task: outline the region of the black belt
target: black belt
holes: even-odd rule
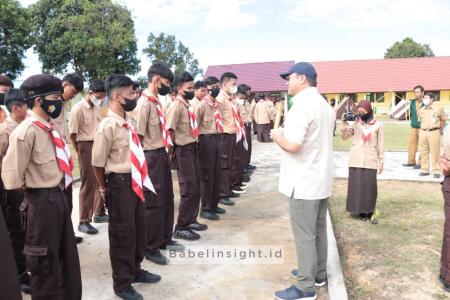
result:
[[[144,154],[146,152],[163,153],[166,153],[166,148],[164,147],[160,147],[162,148],[159,148],[151,150],[144,150]]]
[[[422,129],[420,130],[429,131],[434,131],[440,129],[440,127],[435,127],[437,128],[426,129]]]

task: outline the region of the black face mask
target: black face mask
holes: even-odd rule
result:
[[[43,98],[41,106],[42,109],[48,114],[50,118],[55,119],[59,117],[61,113],[63,105],[63,103],[62,99],[54,100],[48,100],[44,98]]]
[[[166,84],[161,83],[161,87],[158,88],[158,94],[163,96],[167,95],[170,91],[170,86],[168,85],[164,85]]]
[[[217,97],[220,91],[220,88],[216,87],[215,87],[213,88],[209,91],[209,92],[212,97],[215,98]]]
[[[369,121],[370,115],[369,113],[361,113],[359,114],[358,114],[362,121],[366,122],[368,119]]]
[[[193,91],[184,91],[184,99],[188,100],[192,100],[194,98],[195,94]]]
[[[5,97],[5,93],[0,93],[0,105],[5,105],[4,99]]]
[[[136,106],[137,105],[137,101],[134,99],[130,99],[122,96],[125,101],[125,104],[121,104],[126,112],[132,111]]]

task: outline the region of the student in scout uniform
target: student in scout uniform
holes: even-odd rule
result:
[[[67,144],[69,143],[69,134],[67,118],[68,118],[68,113],[70,102],[78,93],[82,92],[84,87],[83,78],[79,75],[75,73],[69,73],[64,76],[62,80],[63,92],[62,96],[63,104],[62,110],[59,116],[54,119],[55,130],[56,129]],[[71,215],[73,209],[72,190],[72,184],[66,188],[65,192],[69,207],[70,215]],[[81,237],[75,236],[76,242],[81,243],[83,239]]]
[[[145,215],[146,213],[146,244],[145,257],[152,262],[163,265],[168,263],[168,259],[161,253],[160,249],[164,249],[168,246],[172,248],[182,247],[172,240],[174,220],[174,201],[173,184],[171,174],[171,165],[167,151],[167,147],[173,144],[167,127],[167,123],[164,115],[162,105],[159,100],[158,95],[165,96],[170,93],[170,84],[172,83],[174,76],[170,68],[163,64],[155,63],[149,69],[147,74],[148,78],[148,86],[142,93],[135,110],[135,119],[137,123],[137,131],[143,147],[148,169],[149,176],[156,189],[156,194],[150,194],[146,202]]]
[[[189,100],[189,104],[193,107],[199,103],[206,95],[206,86],[204,82],[205,81],[196,81],[194,85],[194,98],[191,100]]]
[[[201,206],[201,210],[200,217],[209,220],[219,220],[218,213],[225,213],[225,210],[218,207],[220,182],[221,177],[219,142],[219,134],[223,132],[222,119],[218,102],[211,94],[212,90],[219,85],[219,81],[214,82],[213,78],[208,78],[205,82],[205,87],[209,91],[199,104],[195,105],[194,110],[199,126],[199,141],[198,145],[199,159]]]
[[[108,231],[110,247],[110,257],[113,274],[113,288],[116,295],[123,299],[144,299],[132,286],[131,283],[153,283],[159,281],[161,277],[141,269],[141,263],[144,257],[145,243],[145,199],[144,195],[155,190],[147,174],[147,168],[143,151],[136,132],[134,123],[125,113],[134,110],[137,104],[133,87],[133,81],[125,75],[113,74],[106,79],[105,85],[109,101],[109,113],[100,123],[95,134],[92,152],[92,163],[101,195],[105,199],[110,217]]]
[[[417,114],[420,122],[419,147],[421,158],[421,171],[418,176],[428,176],[430,171],[429,161],[431,152],[431,159],[434,178],[439,178],[441,173],[439,162],[440,140],[441,131],[443,130],[446,120],[446,115],[443,109],[438,103],[433,101],[435,96],[431,93],[426,93],[423,99],[423,105]]]
[[[374,225],[378,221],[372,217],[375,211],[377,198],[377,173],[382,174],[384,167],[384,134],[383,123],[375,119],[372,106],[367,100],[362,100],[357,104],[358,114],[358,119],[352,127],[349,127],[344,116],[342,122],[341,135],[344,140],[354,137],[349,155],[349,166],[348,189],[347,201],[346,206],[347,210],[353,217],[357,217],[364,221],[371,220]]]
[[[270,100],[267,96],[261,99],[256,105],[254,115],[255,120],[257,124],[258,129],[257,140],[260,142],[271,142],[270,136],[271,124],[274,118],[274,109],[272,109],[273,105],[272,106]]]
[[[79,195],[79,206],[80,222],[78,226],[78,231],[88,234],[95,234],[99,231],[91,225],[92,216],[94,223],[101,223],[108,222],[108,217],[105,213],[105,203],[100,195],[91,162],[91,157],[94,135],[100,120],[102,119],[100,106],[106,96],[104,82],[100,80],[93,80],[90,83],[88,92],[84,98],[73,106],[70,116],[69,129],[71,143],[78,155],[80,169],[81,185]]]
[[[197,219],[200,204],[198,156],[197,142],[199,130],[196,118],[193,109],[188,103],[194,96],[194,79],[189,73],[185,72],[176,77],[173,85],[177,92],[176,100],[170,104],[166,111],[167,119],[167,125],[170,131],[172,141],[174,142],[175,147],[174,151],[181,197],[180,202],[178,219],[175,227],[174,238],[189,240],[198,240],[200,235],[193,231],[203,231],[207,229],[207,225],[198,223]],[[173,152],[170,146],[169,154]]]
[[[31,294],[30,277],[26,271],[25,258],[23,251],[25,240],[25,232],[22,227],[21,221],[21,217],[19,208],[22,202],[24,194],[23,190],[13,190],[3,191],[3,183],[1,183],[1,205],[5,219],[6,225],[9,232],[20,282],[21,289],[24,293]],[[5,121],[0,124],[0,171],[1,169],[1,164],[9,146],[9,138],[13,130],[26,118],[27,112],[27,107],[26,102],[18,89],[10,89],[5,96],[5,105],[9,111],[9,115]]]
[[[419,160],[416,164],[416,153],[418,149],[419,141],[420,127],[421,129],[420,123],[418,119],[418,111],[422,108],[423,104],[422,102],[425,93],[424,91],[424,87],[420,85],[414,86],[414,90],[415,98],[416,99],[410,100],[410,107],[409,111],[410,115],[411,130],[409,139],[408,144],[408,162],[402,166],[409,167],[413,167],[416,169],[420,169],[420,155]]]
[[[5,93],[9,90],[14,87],[14,85],[12,81],[8,76],[0,74],[0,123],[2,123],[6,120],[7,116],[7,113],[5,105]]]
[[[31,277],[32,299],[81,299],[81,279],[79,258],[74,238],[73,227],[66,198],[64,191],[65,187],[71,184],[72,178],[73,163],[68,146],[54,128],[51,120],[58,117],[62,110],[63,103],[61,98],[62,88],[61,80],[51,75],[43,74],[32,76],[25,80],[20,89],[22,94],[31,110],[28,117],[13,131],[10,137],[10,144],[2,163],[2,179],[7,190],[26,190],[26,195],[20,207],[26,230],[25,244],[23,251],[26,257],[26,267]]]

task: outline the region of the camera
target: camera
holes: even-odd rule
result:
[[[356,121],[356,117],[355,113],[351,110],[349,110],[345,113],[344,114],[344,120],[347,121]]]

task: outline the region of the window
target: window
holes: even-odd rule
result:
[[[384,102],[384,94],[383,92],[379,93],[381,92],[377,93],[366,93],[366,100],[372,103],[375,102],[380,103]]]

